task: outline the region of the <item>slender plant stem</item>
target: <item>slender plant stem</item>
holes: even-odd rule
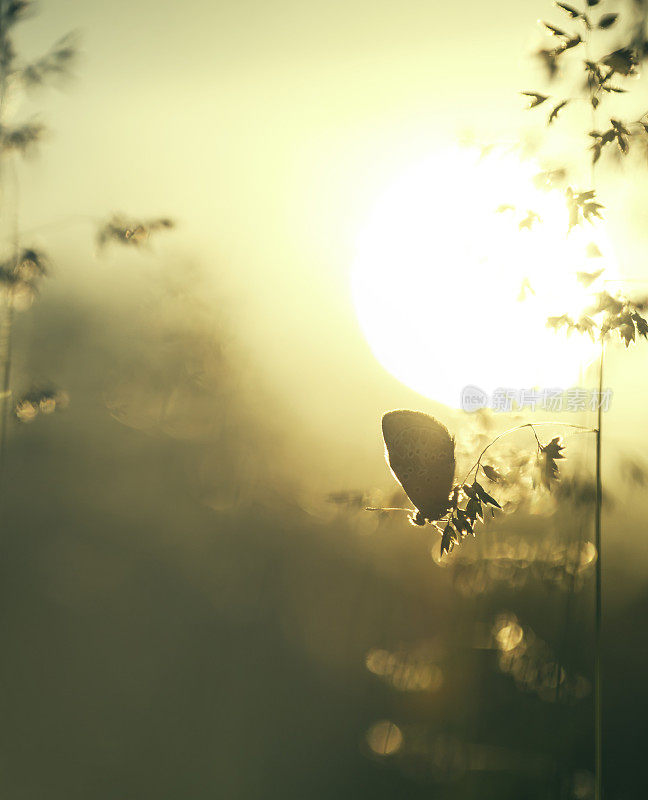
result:
[[[591,433],[596,431],[585,426],[557,421],[540,421],[542,422],[526,423],[507,430],[498,435],[482,450],[477,460],[468,471],[462,483],[465,483],[471,473],[481,465],[481,460],[488,449],[492,446],[500,439],[507,435],[530,427],[540,448],[540,443],[535,431],[535,427],[548,425],[553,426],[562,426],[581,431]]]
[[[595,519],[595,545],[597,553],[595,575],[595,652],[594,675],[594,716],[595,738],[595,800],[602,800],[602,698],[601,661],[602,639],[602,506],[602,473],[601,468],[602,440],[602,404],[601,400],[603,383],[604,353],[604,340],[602,339],[599,365],[598,384],[599,388],[598,401],[596,440],[596,496]]]
[[[13,317],[13,300],[8,286],[5,291],[4,313],[0,325],[0,373],[1,377],[0,408],[0,499],[4,488],[4,473],[7,431],[9,415],[10,398],[11,356]],[[10,48],[7,32],[7,0],[0,0],[0,54],[1,58],[0,75],[0,125],[4,124],[4,119],[6,107],[8,74],[7,69],[7,58]],[[1,174],[0,191],[3,202],[8,203],[8,194],[6,186],[7,173],[5,159],[0,165]]]
[[[4,488],[4,476],[6,453],[6,445],[11,393],[10,385],[11,373],[11,355],[13,320],[13,304],[9,298],[5,305],[4,314],[0,330],[0,373],[2,378],[0,397],[0,502]]]

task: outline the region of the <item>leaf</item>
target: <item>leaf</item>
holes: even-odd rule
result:
[[[576,272],[577,279],[584,287],[588,287],[604,272],[604,268],[592,273],[584,272]]]
[[[551,125],[554,120],[558,117],[558,115],[562,108],[568,104],[569,100],[564,100],[554,107],[549,116],[547,124]]]
[[[637,331],[639,335],[645,338],[648,338],[648,321],[642,316],[636,312],[632,313],[632,318],[636,325]]]
[[[629,152],[629,147],[627,138],[620,134],[617,136],[617,140],[618,146],[620,151],[625,155]]]
[[[634,70],[636,62],[636,58],[634,52],[629,48],[620,48],[607,56],[600,62],[609,67],[614,71],[626,76],[632,74]]]
[[[105,247],[111,241],[126,245],[139,246],[148,240],[151,234],[161,230],[174,228],[174,222],[167,218],[159,218],[141,222],[137,222],[125,219],[118,215],[114,215],[111,219],[100,228],[97,234],[97,242],[100,248]]]
[[[503,478],[499,472],[493,467],[489,465],[482,464],[481,467],[484,473],[489,480],[493,482],[498,482],[503,480]]]
[[[597,96],[593,95],[591,98],[591,103],[592,107],[596,110],[600,102],[599,98]]]
[[[627,349],[630,343],[635,341],[635,325],[631,322],[626,322],[619,326],[619,335],[623,340]]]
[[[583,41],[580,35],[577,35],[569,39],[564,42],[563,49],[566,50],[573,48],[579,44]]]
[[[543,25],[554,35],[558,37],[565,37],[568,35],[565,32],[553,25],[543,21]]]
[[[611,27],[616,21],[619,15],[616,13],[609,13],[604,15],[599,19],[598,26],[599,29],[607,29]]]
[[[533,92],[519,92],[524,96],[530,97],[531,101],[528,107],[530,109],[535,107],[545,102],[548,98],[548,96]]]
[[[8,5],[5,11],[6,19],[10,24],[14,24],[28,8],[30,4],[30,0],[13,0]]]
[[[623,123],[618,120],[614,119],[610,119],[610,123],[616,132],[621,133],[628,136],[632,134]]]
[[[479,499],[471,498],[466,506],[465,512],[469,520],[475,521],[478,519],[483,521],[483,514],[481,501]]]
[[[482,502],[495,507],[501,509],[501,505],[476,481],[473,484],[473,485],[479,497]]]
[[[576,330],[580,333],[587,333],[591,338],[594,342],[594,332],[597,328],[596,323],[588,316],[584,315],[575,323]]]
[[[570,5],[559,2],[556,2],[556,6],[560,8],[570,15],[574,19],[579,17],[581,15],[579,11]]]
[[[459,509],[455,512],[455,516],[452,521],[457,532],[462,536],[469,533],[473,533],[473,528],[472,524],[468,519],[464,511]]]
[[[51,50],[32,63],[25,66],[18,72],[18,76],[27,87],[42,85],[48,78],[64,75],[68,71],[77,52],[76,35],[68,34],[56,42]]]
[[[449,521],[443,530],[441,542],[441,556],[447,553],[450,553],[454,547],[455,543],[455,532]]]
[[[550,80],[554,78],[558,71],[558,57],[562,51],[558,49],[556,50],[541,49],[535,54],[542,62],[548,74]]]
[[[588,313],[595,314],[605,312],[612,314],[619,314],[623,309],[623,303],[610,295],[604,291],[596,295],[597,303]]]
[[[594,258],[601,257],[602,253],[598,247],[594,242],[590,242],[587,246],[586,251],[586,255],[590,258]]]
[[[602,216],[599,212],[599,210],[605,207],[603,205],[595,202],[588,202],[583,207],[583,215],[587,221],[592,222],[592,217],[596,217],[602,220]]]
[[[550,491],[552,482],[556,481],[558,477],[558,469],[557,460],[566,458],[561,452],[564,448],[559,437],[554,437],[548,444],[540,446],[541,480],[543,485]]]
[[[495,213],[503,213],[510,210],[515,210],[515,206],[508,204],[501,204],[495,209]]]
[[[569,328],[573,327],[574,323],[570,316],[566,314],[559,316],[555,316],[547,318],[546,327],[551,328],[555,330],[559,330],[565,326]]]
[[[28,153],[42,138],[46,128],[40,123],[30,122],[12,128],[5,126],[0,126],[0,147],[7,152],[15,151],[23,153]]]
[[[587,0],[587,3],[588,7],[593,7],[597,5],[601,1],[599,0]]]

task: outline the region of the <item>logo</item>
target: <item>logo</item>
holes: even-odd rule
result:
[[[486,407],[489,405],[489,399],[487,393],[478,387],[470,385],[463,388],[461,392],[460,406],[464,411],[473,412]]]

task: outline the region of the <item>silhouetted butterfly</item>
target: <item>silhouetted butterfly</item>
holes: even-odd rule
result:
[[[430,415],[420,412],[408,410],[395,410],[383,414],[382,429],[386,450],[386,458],[392,472],[416,508],[416,513],[410,518],[415,524],[422,525],[427,521],[435,521],[444,516],[450,505],[449,495],[452,489],[455,469],[454,439],[443,425]]]

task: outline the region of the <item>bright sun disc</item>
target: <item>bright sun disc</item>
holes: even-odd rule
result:
[[[606,267],[605,278],[615,275],[613,252],[601,226],[584,223],[568,231],[568,214],[563,194],[535,187],[533,178],[539,171],[537,164],[522,162],[510,154],[480,159],[479,154],[456,147],[436,154],[405,172],[377,201],[358,237],[352,273],[352,290],[359,323],[378,361],[403,383],[426,396],[458,408],[463,387],[477,386],[490,396],[498,388],[517,390],[572,387],[579,373],[595,356],[596,346],[587,336],[547,330],[546,318],[567,313],[578,319],[591,297],[578,282],[576,272],[594,272]],[[590,244],[597,246],[600,256],[587,255]],[[540,219],[528,219],[532,210]]]

